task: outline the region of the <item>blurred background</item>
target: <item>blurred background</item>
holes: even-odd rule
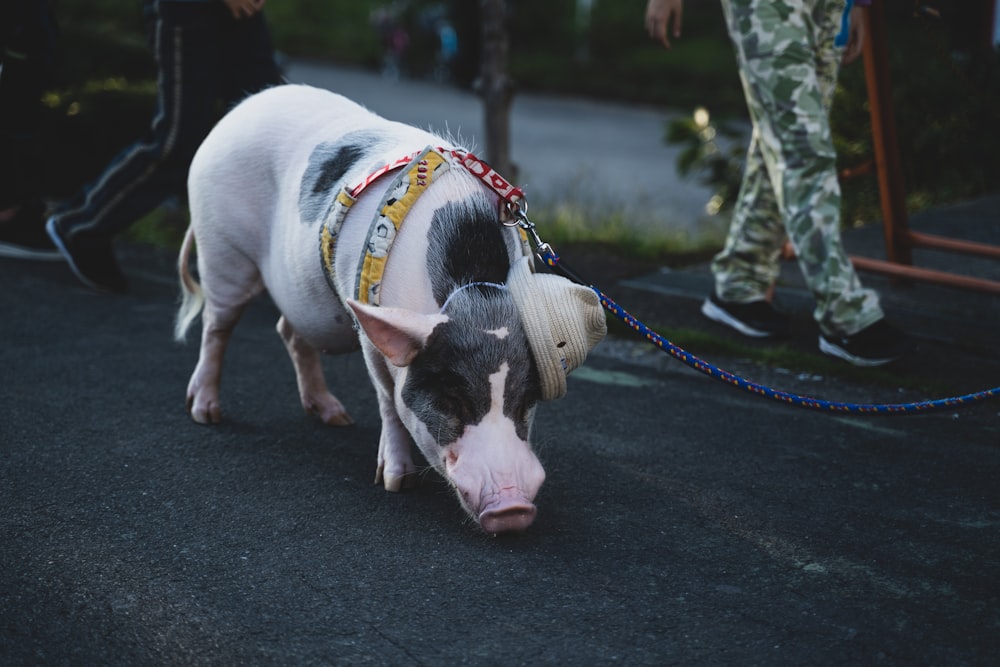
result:
[[[643,28],[645,0],[510,0],[508,4],[509,72],[516,96],[520,92],[579,97],[647,107],[664,111],[663,131],[649,142],[670,142],[683,148],[676,164],[664,169],[664,178],[686,177],[711,186],[714,196],[706,204],[708,214],[725,217],[739,180],[747,118],[731,46],[725,31],[718,1],[688,0],[685,8],[683,36],[670,54],[647,37]],[[894,102],[909,212],[1000,191],[1000,59],[996,47],[993,0],[885,0]],[[55,0],[60,29],[59,54],[53,84],[44,99],[44,129],[36,158],[43,166],[45,196],[55,199],[66,196],[95,176],[116,152],[146,131],[155,96],[155,70],[146,41],[139,0]],[[268,0],[265,10],[277,48],[284,58],[328,62],[365,69],[390,81],[419,79],[473,91],[481,71],[482,25],[479,0]],[[856,226],[879,221],[878,194],[874,173],[869,172],[873,153],[863,66],[852,66],[843,71],[833,117],[839,157],[844,169],[861,174],[844,180],[845,224]],[[138,228],[137,234],[156,234],[156,222]]]

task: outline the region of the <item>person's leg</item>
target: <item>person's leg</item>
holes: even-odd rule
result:
[[[824,292],[828,296],[826,300],[817,299],[815,318],[824,333],[833,336],[851,336],[884,318],[877,293],[863,287],[857,272],[844,251],[842,242],[841,195],[839,180],[833,177],[831,191],[836,192],[825,199],[828,215],[836,221],[836,225],[818,232],[831,247],[831,259],[827,260],[823,255],[799,257],[798,261],[804,275],[819,271],[823,276]],[[834,45],[834,38],[841,28],[844,1],[836,0],[817,2],[812,14],[816,48],[815,70],[818,93],[823,107],[824,133],[832,137],[829,120],[835,93],[842,54],[842,50]],[[807,226],[801,230],[789,230],[789,234],[808,239],[815,233],[811,227]],[[829,172],[836,176],[835,160]],[[808,221],[807,217],[801,216],[797,220]],[[795,246],[808,247],[805,242]]]
[[[883,318],[876,293],[863,288],[843,248],[840,236],[840,192],[836,170],[836,159],[828,119],[828,107],[832,92],[830,69],[832,61],[825,49],[833,50],[833,31],[829,33],[827,17],[836,15],[835,6],[843,7],[843,0],[725,0],[727,20],[736,49],[748,104],[757,130],[761,153],[782,218],[804,276],[817,304],[814,316],[824,334],[850,335]],[[744,233],[739,242],[761,249],[754,255],[767,261],[775,247]],[[827,73],[823,82],[817,72]]]
[[[877,297],[858,301],[847,299],[834,300],[826,312],[831,325],[827,328],[821,327],[819,346],[822,352],[848,361],[856,365],[869,366],[881,365],[902,356],[910,349],[910,343],[905,334],[886,322]],[[841,49],[834,47],[834,37],[840,29],[843,10],[840,2],[818,3],[814,13],[818,36],[817,77],[821,96],[828,118],[833,101],[842,54]],[[846,271],[831,271],[828,277],[829,290],[834,293],[857,294],[863,290],[853,265],[848,262]],[[863,321],[872,323],[857,328]]]
[[[779,273],[780,252],[785,240],[785,229],[760,147],[759,133],[754,128],[745,164],[743,180],[738,195],[724,248],[714,259],[711,267],[715,277],[716,293],[724,302],[747,303],[764,299]]]
[[[220,96],[226,111],[250,95],[271,86],[282,84],[285,80],[276,62],[269,29],[264,14],[260,12],[249,18],[233,21],[226,11],[221,31],[223,50],[219,73]]]
[[[706,316],[751,337],[767,337],[785,334],[788,328],[787,317],[775,309],[767,300],[768,292],[780,272],[780,253],[786,237],[782,216],[761,148],[761,130],[756,123],[761,111],[754,104],[755,98],[747,92],[746,99],[754,126],[746,157],[743,178],[734,208],[725,245],[715,257],[711,266],[715,280],[715,291],[702,305],[701,311]],[[745,90],[749,91],[751,83],[744,74],[746,67],[739,45],[734,36],[739,70]],[[724,2],[723,7],[730,30],[734,30],[733,12],[741,9]]]
[[[217,9],[213,4],[164,2],[147,4],[151,35],[158,67],[158,96],[155,114],[147,137],[126,148],[106,167],[96,181],[60,208],[49,220],[48,231],[80,279],[89,286],[110,291],[124,291],[125,279],[117,265],[111,246],[112,238],[163,202],[169,195],[184,193],[188,167],[195,152],[218,116],[213,70],[218,58],[217,39],[206,13]]]

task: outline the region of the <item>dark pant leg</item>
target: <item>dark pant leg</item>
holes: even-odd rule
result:
[[[263,13],[258,13],[252,17],[238,21],[226,23],[222,31],[219,78],[221,100],[226,111],[246,97],[268,87],[285,83],[284,79],[275,61],[273,48],[269,30]]]
[[[219,65],[227,55],[224,34],[235,23],[222,3],[182,3],[161,2],[152,4],[151,30],[158,67],[158,101],[151,129],[146,138],[127,148],[112,161],[96,181],[57,213],[57,224],[66,236],[109,237],[123,230],[171,196],[185,194],[187,173],[192,157],[218,117],[222,87]]]

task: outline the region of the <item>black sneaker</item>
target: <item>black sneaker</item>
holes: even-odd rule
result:
[[[722,301],[714,293],[702,303],[701,313],[712,320],[730,327],[749,337],[764,338],[783,336],[787,334],[789,327],[788,317],[779,312],[765,299],[744,303],[739,303]]]
[[[823,353],[845,360],[855,365],[868,367],[884,365],[900,358],[909,350],[910,342],[903,332],[882,319],[852,335],[837,337],[820,333],[819,346]]]
[[[63,260],[62,256],[46,233],[42,203],[22,205],[21,209],[10,220],[0,223],[0,257],[33,260]]]
[[[55,217],[50,217],[46,226],[46,231],[76,276],[86,285],[94,290],[121,293],[127,291],[127,282],[117,263],[110,240],[106,239],[80,239],[76,237],[68,237],[60,230]]]

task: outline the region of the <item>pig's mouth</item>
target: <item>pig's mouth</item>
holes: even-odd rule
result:
[[[504,533],[520,531],[524,530],[534,522],[537,511],[534,505],[522,502],[514,504],[508,507],[491,508],[484,511],[479,515],[479,524],[486,533]]]
[[[456,487],[461,504],[470,517],[474,519],[485,533],[493,534],[525,531],[533,522],[537,513],[536,507],[521,490],[514,485],[500,489],[480,494],[477,503],[474,494]]]
[[[523,498],[497,498],[481,510],[478,517],[478,522],[484,531],[491,534],[522,531],[528,528],[533,522],[537,513],[535,505]]]

